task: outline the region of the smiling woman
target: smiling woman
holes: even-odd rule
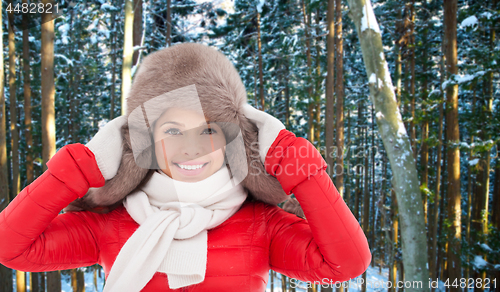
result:
[[[224,164],[224,160],[226,141],[224,134],[220,126],[215,123],[206,122],[204,115],[193,110],[178,108],[168,108],[155,123],[153,132],[154,134],[156,160],[160,169],[170,177],[176,180],[188,182],[194,182],[202,180],[210,176],[220,169]]]
[[[101,264],[107,277],[104,292],[211,291],[225,292],[240,291],[265,292],[270,268],[289,277],[311,282],[326,279],[330,282],[344,281],[359,275],[368,267],[371,257],[366,238],[357,221],[337,191],[326,171],[326,163],[312,143],[287,130],[279,120],[247,104],[245,89],[234,66],[224,55],[203,45],[187,43],[173,46],[148,56],[139,67],[127,103],[128,114],[109,123],[86,145],[76,143],[64,146],[47,162],[48,170],[19,194],[0,215],[0,263],[15,269],[34,272],[66,269]],[[302,206],[307,221],[276,206],[293,193]],[[75,202],[84,202],[90,209],[76,211]],[[70,212],[60,213],[69,204],[73,207]],[[94,206],[106,206],[106,213]]]

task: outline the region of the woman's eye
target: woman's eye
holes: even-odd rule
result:
[[[179,129],[175,128],[170,128],[166,130],[165,129],[164,133],[173,135],[177,135],[181,133],[180,132]]]
[[[210,135],[215,134],[218,132],[214,129],[212,128],[208,128],[204,130],[204,133],[206,133]]]

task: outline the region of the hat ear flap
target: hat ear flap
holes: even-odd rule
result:
[[[244,116],[240,115],[239,117],[241,125],[242,133],[244,137],[245,146],[247,154],[248,168],[248,174],[244,180],[243,185],[255,199],[262,201],[269,204],[276,205],[286,200],[288,196],[277,179],[267,173],[260,159],[258,137],[258,128]]]
[[[123,147],[123,152],[120,165],[116,176],[111,179],[106,181],[104,186],[99,188],[90,188],[86,195],[80,199],[73,202],[63,210],[67,211],[88,210],[92,211],[99,210],[106,210],[106,206],[111,206],[119,202],[134,190],[141,183],[148,173],[149,169],[142,168],[137,165],[135,161],[130,142],[130,138],[128,128],[128,123],[122,127],[122,135],[123,139],[122,143]]]

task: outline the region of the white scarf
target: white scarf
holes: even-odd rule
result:
[[[140,226],[127,241],[120,251],[109,273],[103,292],[140,291],[151,279],[156,271],[167,273],[169,288],[174,289],[202,282],[205,276],[207,257],[207,229],[211,229],[217,226],[233,215],[240,207],[247,197],[247,191],[239,184],[235,184],[230,177],[227,167],[223,166],[220,170],[204,180],[195,183],[183,182],[172,179],[162,172],[155,172],[149,181],[141,189],[127,196],[124,201],[124,205],[129,214]]]

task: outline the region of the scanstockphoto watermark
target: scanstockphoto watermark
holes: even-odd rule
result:
[[[351,158],[360,158],[371,157],[372,154],[376,156],[380,154],[379,148],[375,145],[352,145],[343,149],[340,149],[334,145],[329,147],[323,146],[319,147],[319,152],[324,158],[328,157],[335,158],[341,155],[345,160],[351,154]],[[307,150],[310,146],[302,145],[303,146],[291,148],[296,150],[298,157],[307,157],[307,155],[314,154]],[[251,148],[255,154],[259,152],[259,143],[254,141],[251,145]],[[276,149],[280,149],[280,151],[285,151],[288,147],[282,148],[284,147],[277,146]],[[258,156],[253,156],[251,157],[258,158]],[[313,146],[312,149],[316,149]]]
[[[326,171],[330,176],[362,174],[365,167],[363,158],[369,158],[373,156],[379,156],[379,149],[376,145],[371,147],[365,146],[354,146],[346,148],[345,151],[336,151],[339,149],[335,146],[330,147],[330,151],[326,151],[326,147],[322,146],[319,151],[310,145],[304,145],[297,147],[283,147],[277,146],[273,151],[273,155],[280,157],[284,156],[296,159],[304,159],[322,157],[320,158],[330,157],[334,159],[339,155],[342,155],[344,159],[351,153],[351,158],[360,162],[353,165],[350,160],[344,160],[343,164],[336,164],[333,166],[328,165]],[[309,165],[298,165],[295,163],[291,163],[287,164],[281,164],[277,169],[278,174],[293,175],[306,172],[308,176],[313,175],[318,172],[318,166],[313,164]],[[253,153],[259,153],[258,143],[254,142],[251,146]],[[250,165],[257,170],[256,175],[259,175],[260,168],[254,165]],[[255,159],[259,159],[259,155],[252,155],[251,157]]]
[[[336,281],[326,278],[324,278],[320,281],[300,281],[296,279],[290,278],[290,288],[311,288],[318,285],[323,288],[347,288],[360,289],[365,283],[364,278],[357,278],[342,282]],[[377,289],[400,288],[412,288],[416,289],[423,288],[423,284],[422,281],[397,281],[393,283],[392,281],[376,280],[366,280],[366,287],[372,289]]]

